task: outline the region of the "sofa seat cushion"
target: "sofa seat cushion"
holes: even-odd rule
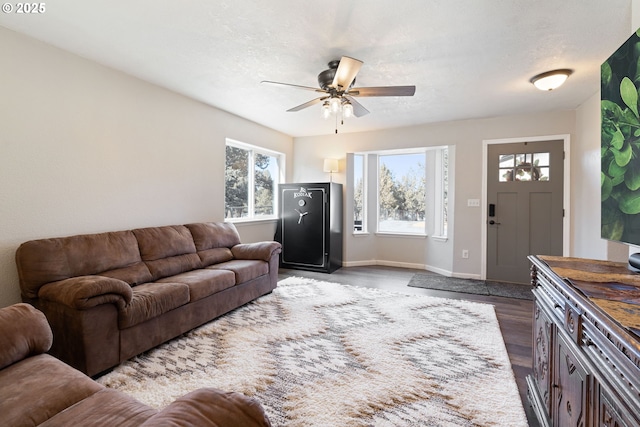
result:
[[[244,283],[269,273],[269,267],[267,262],[259,260],[234,260],[210,266],[208,269],[220,269],[233,271],[235,275],[236,284]]]
[[[161,315],[176,308],[188,303],[190,296],[189,288],[186,284],[180,283],[163,283],[154,282],[143,284],[132,288],[133,297],[130,303],[125,306],[123,310],[119,310],[118,325],[120,329],[125,329]]]
[[[0,424],[10,426],[37,426],[69,407],[101,390],[103,386],[95,382],[81,372],[74,369],[48,354],[41,354],[23,360],[14,364],[7,368],[0,370],[0,384],[11,384],[0,388]]]
[[[235,276],[233,272],[228,270],[198,269],[156,281],[159,283],[181,283],[185,284],[189,287],[190,301],[192,302],[214,294],[235,285]]]
[[[138,427],[158,412],[154,409],[121,392],[112,389],[105,388],[83,400],[73,406],[51,418],[39,427],[49,427],[58,426],[63,427],[76,425],[89,426],[101,426]]]

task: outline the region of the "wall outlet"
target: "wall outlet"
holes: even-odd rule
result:
[[[464,259],[468,259],[469,257],[469,251],[465,249],[463,250],[462,251],[462,258]]]

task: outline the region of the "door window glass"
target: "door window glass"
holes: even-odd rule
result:
[[[548,181],[550,174],[549,152],[535,153],[509,154],[500,155],[499,162],[499,181],[503,182],[518,181],[522,182],[527,181]]]

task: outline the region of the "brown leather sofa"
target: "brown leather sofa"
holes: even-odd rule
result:
[[[269,420],[258,402],[239,393],[222,391],[211,388],[198,389],[178,399],[160,411],[150,407],[121,392],[104,387],[82,373],[45,353],[51,345],[53,336],[45,316],[30,305],[22,303],[0,309],[0,424],[4,426],[120,426],[184,426],[249,427],[270,426]]]
[[[273,290],[277,286],[279,242],[241,243],[235,225],[228,223],[196,223],[28,241],[20,245],[15,255],[23,301],[33,305],[45,314],[52,328],[54,339],[50,353],[91,377]]]

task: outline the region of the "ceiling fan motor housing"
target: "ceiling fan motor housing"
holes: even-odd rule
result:
[[[321,72],[318,76],[318,82],[320,87],[324,90],[328,90],[330,85],[333,81],[335,75],[336,69],[329,69]]]
[[[332,84],[338,67],[341,60],[334,60],[328,63],[329,69],[322,71],[318,76],[318,83],[320,87],[324,90],[329,90],[331,89],[330,85]],[[355,82],[355,77],[353,81],[349,87],[352,87]]]

